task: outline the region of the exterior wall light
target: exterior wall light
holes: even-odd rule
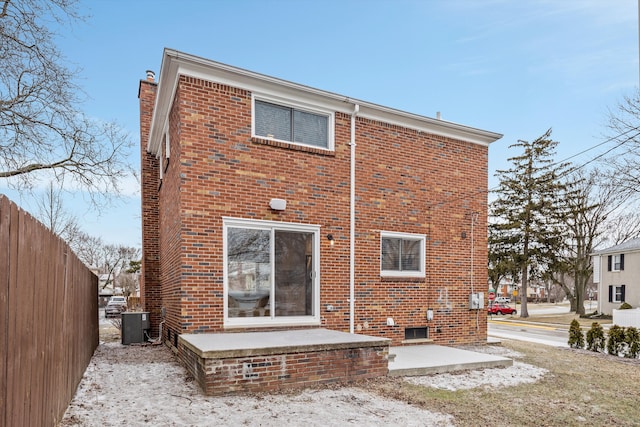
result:
[[[333,246],[335,242],[334,238],[332,234],[328,234],[327,237],[327,238],[329,241],[331,246]]]
[[[287,204],[286,200],[282,199],[274,198],[270,200],[270,208],[277,211],[284,211],[286,208],[286,204]]]
[[[427,308],[426,318],[427,316],[427,321],[432,321],[434,313],[433,314],[433,309],[429,308],[428,310]]]

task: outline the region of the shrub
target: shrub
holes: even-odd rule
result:
[[[632,306],[626,302],[623,302],[619,308],[621,310],[628,309],[632,309]]]
[[[625,332],[625,342],[627,347],[626,350],[625,357],[630,358],[637,358],[640,353],[640,332],[637,328],[633,327],[628,327]]]
[[[121,317],[117,317],[119,318],[114,318],[109,320],[111,324],[119,330],[122,330],[122,322]]]
[[[625,329],[617,325],[612,325],[608,332],[607,351],[609,354],[618,356],[624,352],[626,344],[625,341]]]
[[[568,345],[572,348],[579,348],[581,349],[585,347],[584,336],[580,324],[575,318],[570,324]]]
[[[587,349],[591,351],[600,352],[604,351],[605,345],[605,338],[604,331],[601,325],[597,322],[593,322],[590,330],[586,334]]]

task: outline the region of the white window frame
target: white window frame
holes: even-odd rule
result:
[[[245,327],[301,326],[319,326],[321,320],[320,311],[320,226],[272,221],[252,220],[223,217],[223,272],[224,328]],[[273,237],[275,230],[313,233],[313,285],[313,304],[312,315],[306,316],[286,316],[276,317],[274,309],[270,317],[229,317],[228,306],[229,285],[228,278],[228,264],[227,255],[228,251],[227,240],[228,231],[229,227],[246,228],[271,231],[270,248],[270,258],[274,260],[275,246]],[[275,278],[272,273],[271,282],[271,295],[274,295]]]
[[[624,302],[622,299],[622,293],[623,285],[613,285],[613,289],[612,302],[615,303],[620,303]]]
[[[299,100],[282,98],[271,95],[252,94],[252,104],[251,133],[253,138],[267,139],[317,149],[333,152],[335,149],[335,138],[334,134],[335,122],[335,111],[309,104]],[[255,104],[256,100],[274,104],[284,107],[291,108],[296,110],[327,117],[327,147],[320,146],[285,140],[278,139],[256,134],[255,111]]]
[[[380,257],[380,273],[382,277],[399,277],[422,278],[426,277],[425,269],[426,263],[426,235],[422,234],[404,233],[384,231],[380,231],[380,247],[379,251]],[[418,240],[420,243],[420,251],[421,251],[419,263],[419,271],[407,271],[383,270],[382,265],[382,241],[386,238],[391,238],[411,240]]]
[[[162,181],[164,177],[165,165],[165,160],[168,160],[170,157],[170,140],[168,126],[168,120],[165,125],[163,134],[165,141],[164,146],[161,141],[159,147],[159,153],[157,157],[156,157],[159,161],[159,179]]]
[[[621,262],[622,254],[616,254],[612,255],[612,267],[611,271],[616,272],[623,271],[619,268],[621,267]]]

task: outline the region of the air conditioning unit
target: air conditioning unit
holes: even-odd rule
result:
[[[149,312],[123,312],[121,315],[121,341],[123,345],[126,345],[138,343],[144,343],[148,338],[148,332],[150,328]]]

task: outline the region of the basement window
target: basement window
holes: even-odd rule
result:
[[[410,328],[405,328],[405,340],[420,339],[428,339],[429,337],[429,328],[427,327],[408,327]]]

